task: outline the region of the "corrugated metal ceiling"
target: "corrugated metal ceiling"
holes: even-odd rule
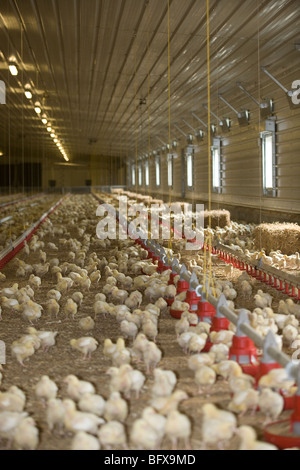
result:
[[[91,155],[132,155],[137,147],[139,153],[147,151],[149,131],[153,148],[158,145],[155,135],[166,141],[168,134],[168,54],[167,0],[1,0],[0,39],[1,50],[0,77],[7,85],[7,106],[0,106],[0,145],[7,150],[9,145],[26,153],[32,148],[52,154],[54,159],[59,155],[44,126],[33,110],[33,104],[38,98],[72,160]],[[259,71],[259,66],[263,64],[289,88],[290,83],[284,83],[284,74],[294,66],[300,78],[299,53],[293,45],[300,40],[300,0],[210,0],[210,7],[212,104],[216,112],[221,112],[224,106],[217,97],[220,91],[238,109],[246,101],[234,83],[241,80],[254,96],[259,97],[258,82],[262,85],[269,78]],[[182,118],[194,124],[191,112],[195,112],[206,122],[206,112],[202,106],[207,98],[206,76],[207,72],[206,53],[206,2],[198,0],[170,0],[171,44],[171,109],[172,123],[183,127]],[[16,79],[8,73],[7,61],[12,54],[16,57],[20,72]],[[23,87],[28,82],[32,84],[34,91],[33,103],[24,98]],[[146,99],[148,104],[140,106],[140,99]]]

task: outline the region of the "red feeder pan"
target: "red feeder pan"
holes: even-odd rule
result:
[[[188,282],[186,281],[181,281],[179,280],[177,284],[177,294],[181,294],[180,293],[188,291],[189,287],[190,287]]]
[[[197,312],[198,304],[201,300],[201,297],[198,297],[195,291],[192,291],[188,290],[187,293],[185,302],[189,304],[190,306],[190,310],[192,313],[196,313]]]
[[[168,298],[164,298],[164,299],[167,303],[170,308],[174,302],[174,299]]]
[[[212,323],[213,319],[216,314],[216,310],[210,303],[203,301],[198,302],[198,307],[197,314],[200,319],[201,322]]]
[[[260,362],[257,372],[256,379],[256,381],[257,385],[260,379],[260,378],[268,374],[271,370],[276,369],[281,369],[282,367],[280,364],[276,363],[264,363]]]
[[[254,365],[256,366],[258,365],[257,356],[257,350],[255,346],[253,341],[249,338],[244,336],[240,337],[235,335],[233,338],[232,345],[229,352],[229,357],[231,360],[235,360],[242,366]]]
[[[172,272],[170,276],[170,278],[168,284],[168,285],[172,285],[174,284],[174,280],[176,276],[179,276],[177,275],[179,274],[175,273]]]
[[[295,402],[296,396],[283,396],[284,400],[284,410],[294,410],[295,408]]]
[[[227,318],[223,317],[219,317],[215,316],[212,321],[212,326],[211,331],[219,332],[224,330],[228,330],[229,328],[230,322]]]
[[[284,420],[282,421],[276,422],[266,426],[264,430],[264,438],[267,442],[276,446],[281,450],[293,448],[300,448],[300,436],[293,435],[291,432],[291,420]],[[276,433],[279,427],[283,430],[285,430],[287,435],[286,436],[282,435]]]
[[[183,313],[183,311],[179,311],[171,309],[170,310],[170,314],[173,318],[177,319],[181,319],[181,317]]]

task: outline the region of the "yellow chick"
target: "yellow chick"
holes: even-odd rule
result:
[[[79,308],[82,304],[83,300],[84,297],[82,293],[80,292],[75,292],[72,296],[72,300],[74,300],[78,306]]]
[[[45,407],[46,400],[47,401],[56,398],[58,390],[58,388],[55,382],[51,380],[48,376],[42,376],[42,377],[35,387],[35,394],[37,398],[41,399]]]
[[[223,330],[219,332],[214,332],[213,330],[210,334],[210,341],[214,344],[219,344],[221,343],[226,345],[231,346],[232,342],[232,339],[234,335],[234,332],[230,331]]]
[[[241,417],[245,415],[249,410],[254,414],[257,409],[258,405],[259,397],[259,392],[251,388],[251,389],[246,390],[235,393],[231,401],[228,406],[228,410],[240,415]]]
[[[248,426],[242,426],[238,428],[237,434],[238,434],[240,438],[240,442],[238,450],[241,451],[264,450],[279,450],[274,445],[263,442],[257,441],[257,436],[255,431],[252,427]]]
[[[16,312],[20,311],[20,306],[19,302],[15,299],[8,298],[4,296],[1,298],[2,307],[9,310],[18,311]]]
[[[134,421],[130,431],[130,441],[133,447],[139,450],[150,450],[157,449],[161,442],[162,438],[161,434],[156,431],[146,419],[139,419]],[[163,435],[164,433],[165,423],[164,422],[163,431]]]
[[[156,440],[157,446],[153,447],[154,448],[160,448],[162,440],[165,434],[166,418],[166,417],[161,415],[161,414],[155,412],[155,410],[151,407],[145,407],[142,413],[142,419],[147,422],[147,423],[150,427],[156,434]]]
[[[59,428],[61,432],[64,425],[64,423],[65,409],[63,405],[62,400],[58,399],[51,399],[47,401],[46,419],[47,423],[50,431],[52,431],[57,425]]]
[[[168,415],[165,427],[165,433],[167,437],[171,440],[172,444],[172,449],[177,451],[177,444],[179,439],[183,440],[185,444],[185,449],[187,450],[191,449],[189,441],[191,434],[191,423],[189,418],[185,415],[181,413],[176,410],[172,410]]]
[[[0,411],[18,412],[19,413],[23,412],[24,410],[26,399],[22,391],[21,395],[16,387],[11,387],[9,391],[7,392],[0,392]]]
[[[114,421],[125,422],[128,415],[128,407],[127,403],[121,396],[119,392],[113,392],[110,396],[105,405],[104,412],[104,417],[107,422]]]
[[[130,350],[125,347],[125,343],[123,338],[118,338],[116,345],[116,348],[112,356],[112,362],[113,366],[118,367],[122,366],[124,364],[130,364],[131,359],[131,355]]]
[[[171,411],[176,410],[177,410],[178,407],[180,402],[188,399],[188,395],[184,391],[180,390],[176,390],[171,396],[167,397],[159,397],[152,400],[151,405],[157,412],[165,416],[167,416]]]
[[[210,351],[209,355],[210,354],[215,363],[220,363],[220,362],[228,360],[229,356],[229,346],[221,343],[222,344],[215,344],[211,347]]]
[[[22,450],[36,450],[39,444],[39,431],[33,418],[27,417],[20,422],[16,428],[14,434],[14,444],[17,449]]]
[[[93,435],[97,435],[99,425],[104,423],[103,419],[90,413],[81,412],[76,410],[76,406],[74,402],[69,399],[63,400],[63,405],[65,409],[64,424],[66,429],[71,432],[76,433],[80,431],[86,432]]]
[[[233,376],[240,376],[244,373],[243,372],[241,367],[237,362],[229,360],[226,360],[212,366],[215,371],[218,375],[222,377],[226,380]]]
[[[31,274],[28,281],[30,286],[35,290],[39,289],[41,286],[42,282],[40,278],[41,277],[36,276],[33,274]]]
[[[143,353],[143,360],[146,366],[147,374],[149,374],[154,371],[154,370],[157,366],[161,360],[162,356],[162,352],[161,351],[156,345],[154,342],[148,342]]]
[[[37,321],[40,317],[41,319],[43,307],[40,305],[36,303],[31,300],[30,300],[23,304],[22,307],[22,314],[24,318],[28,320],[31,325],[33,321]]]
[[[203,416],[202,425],[202,435],[203,449],[208,445],[213,446],[218,445],[219,450],[223,448],[224,443],[227,443],[234,435],[236,429],[237,423],[235,415],[227,411],[220,410],[214,405],[209,403],[202,406],[202,412]]]
[[[75,319],[75,315],[77,314],[78,308],[77,304],[75,303],[73,299],[68,299],[66,304],[64,310],[66,317],[72,316],[73,320]]]
[[[90,317],[85,317],[87,318],[82,318],[79,322],[79,328],[86,332],[94,330],[95,324],[94,320]]]
[[[211,386],[215,384],[217,376],[215,370],[210,367],[205,365],[201,365],[196,371],[195,376],[195,381],[196,383],[199,387],[198,392],[200,394],[204,393],[208,393],[208,391],[211,387]]]
[[[105,356],[111,359],[112,358],[114,353],[116,350],[117,345],[112,342],[111,339],[107,338],[104,342],[103,352],[104,356]]]
[[[154,383],[151,390],[153,397],[167,397],[171,395],[176,385],[177,381],[176,375],[173,371],[158,369],[157,367],[154,371]]]
[[[188,352],[191,354],[198,354],[202,351],[206,344],[207,339],[208,337],[206,333],[201,333],[203,334],[192,336],[188,343]]]
[[[81,432],[76,433],[71,443],[71,447],[70,450],[75,451],[94,451],[101,450],[101,446],[99,441],[97,438],[86,433],[81,431]]]
[[[190,323],[187,317],[183,313],[182,316],[180,320],[175,323],[175,331],[178,339],[180,335],[188,331],[190,326]]]
[[[67,393],[69,397],[73,400],[78,401],[83,397],[83,395],[90,393],[91,394],[95,394],[96,392],[94,386],[89,382],[83,381],[78,379],[76,376],[72,375],[68,375],[64,380],[64,383],[68,384],[67,385]]]
[[[196,354],[191,356],[188,360],[188,368],[193,371],[196,371],[200,366],[205,365],[210,367],[214,364],[214,360],[213,356],[207,353],[203,353],[199,354]]]
[[[11,348],[12,356],[16,358],[18,362],[22,367],[26,367],[24,363],[24,361],[35,353],[35,350],[32,341],[29,341],[23,344],[17,341],[15,341],[14,343],[13,341]]]
[[[252,376],[244,374],[242,374],[238,376],[234,376],[234,375],[229,378],[229,382],[228,382],[230,390],[235,394],[235,393],[245,391],[250,389],[254,386],[255,380]]]
[[[289,378],[287,373],[285,369],[274,369],[260,379],[258,385],[259,389],[269,388],[274,390],[278,392],[281,391],[285,394],[289,394],[290,391],[294,385],[294,381]]]
[[[56,336],[58,335],[58,331],[53,332],[47,331],[37,331],[35,328],[29,327],[27,331],[30,335],[35,336],[40,340],[40,345],[42,348],[44,352],[48,352],[50,348],[56,344]]]
[[[138,333],[138,329],[135,323],[127,321],[128,320],[123,320],[120,325],[121,332],[123,336],[124,337],[133,340],[135,339]]]
[[[86,360],[87,358],[91,359],[91,356],[94,351],[96,351],[98,344],[99,344],[97,340],[96,340],[92,337],[84,337],[76,340],[72,339],[70,342],[72,349],[76,350],[82,353],[83,355],[83,359]]]
[[[104,411],[105,407],[105,401],[102,396],[98,395],[90,394],[86,394],[81,397],[81,398],[78,404],[78,407],[80,411],[86,412],[94,414],[99,417],[103,416]]]
[[[125,448],[127,442],[125,429],[123,424],[116,421],[111,421],[101,426],[100,430],[98,432],[98,437],[102,447],[106,449],[111,449],[112,447],[116,449]]]
[[[10,444],[13,440],[15,432],[17,427],[21,422],[23,420],[28,417],[28,413],[26,412],[18,413],[5,411],[1,413],[0,426],[0,438],[3,439],[7,439]]]
[[[94,318],[96,319],[97,315],[101,315],[100,314],[104,315],[104,317],[111,312],[111,308],[107,302],[98,300],[98,301],[95,302],[94,307],[94,314],[95,314]]]
[[[47,313],[50,317],[55,316],[57,319],[60,310],[60,306],[57,301],[58,300],[53,299],[49,299],[45,305],[46,305],[46,311]]]
[[[284,409],[284,398],[279,394],[267,388],[262,390],[259,396],[258,406],[259,406],[261,412],[266,416],[266,420],[264,424],[268,424],[269,422],[276,421]]]

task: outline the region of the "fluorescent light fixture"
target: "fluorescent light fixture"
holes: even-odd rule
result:
[[[36,102],[35,105],[35,111],[37,114],[41,114],[41,104],[38,102]]]
[[[11,75],[16,76],[18,75],[18,69],[16,63],[12,60],[10,61],[9,62],[9,68]]]
[[[33,97],[31,90],[31,88],[30,84],[26,84],[24,88],[25,90],[25,94],[26,98],[30,100],[31,98],[32,100],[32,95]]]

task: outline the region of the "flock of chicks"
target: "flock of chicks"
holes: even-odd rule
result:
[[[106,398],[99,394],[94,384],[79,378],[73,373],[65,376],[61,385],[47,375],[37,378],[33,393],[41,404],[49,431],[72,436],[71,450],[94,450],[116,448],[158,449],[169,444],[175,449],[181,441],[186,449],[191,449],[191,439],[194,422],[178,408],[190,397],[181,387],[175,372],[159,367],[164,354],[156,342],[159,336],[161,316],[167,312],[166,297],[174,300],[173,309],[183,310],[182,318],[174,324],[178,344],[186,355],[187,367],[192,371],[199,395],[208,395],[218,380],[226,381],[232,397],[226,411],[208,402],[201,407],[201,424],[202,448],[209,446],[225,447],[235,435],[239,436],[239,449],[244,450],[274,450],[274,446],[258,441],[254,428],[239,424],[239,418],[250,412],[255,413],[258,407],[267,419],[276,420],[284,409],[282,393],[295,393],[294,383],[289,380],[284,369],[276,370],[261,378],[257,390],[252,378],[244,373],[238,364],[228,359],[235,328],[232,324],[229,331],[211,332],[209,323],[199,323],[196,315],[190,312],[185,293],[177,295],[176,286],[179,277],[175,278],[174,285],[169,285],[170,270],[158,274],[156,265],[147,259],[147,252],[130,240],[115,242],[99,240],[93,233],[96,204],[93,198],[70,197],[44,225],[25,247],[23,259],[16,258],[13,262],[18,282],[1,290],[0,319],[19,314],[25,333],[11,343],[11,354],[23,368],[37,351],[44,353],[55,347],[62,330],[48,331],[37,328],[38,322],[45,318],[55,319],[63,325],[68,322],[80,329],[83,336],[69,340],[70,349],[82,354],[83,360],[88,360],[99,348],[110,365],[106,371],[109,394]],[[37,449],[40,443],[39,425],[26,410],[28,399],[20,388],[12,385],[8,390],[0,392],[0,438],[7,440],[7,445],[22,449]],[[271,328],[279,344],[291,346],[298,337],[300,307],[291,301],[281,302],[278,313],[272,311],[272,297],[259,290],[255,296],[255,309],[249,313],[251,325],[265,336]],[[230,281],[215,280],[216,296],[224,295],[232,309],[239,290],[243,296],[252,296],[253,288],[250,278],[243,274],[235,287]],[[116,340],[107,337],[103,342],[92,334],[106,322],[117,327],[120,335]],[[138,399],[146,390],[150,397],[139,417],[130,413],[130,402]],[[93,316],[82,316],[85,297],[93,295]],[[44,283],[45,278],[52,284],[41,304],[34,300]],[[199,254],[195,270],[201,282],[203,259]],[[208,338],[213,344],[209,353],[201,353]],[[30,264],[31,255],[38,259],[38,264]],[[61,262],[57,253],[62,251],[65,261]],[[1,370],[0,381],[5,378],[5,370]],[[0,281],[6,281],[5,275],[0,273]],[[97,256],[102,249],[106,256]]]
[[[52,196],[42,196],[38,199],[32,199],[21,201],[10,206],[0,208],[0,220],[4,220],[0,226],[0,252],[9,246],[11,242],[15,241],[20,236],[23,234],[24,230],[28,228],[29,224],[36,222],[45,211],[56,202],[57,198]],[[6,220],[5,219],[10,217],[12,213],[13,210],[13,218]]]

